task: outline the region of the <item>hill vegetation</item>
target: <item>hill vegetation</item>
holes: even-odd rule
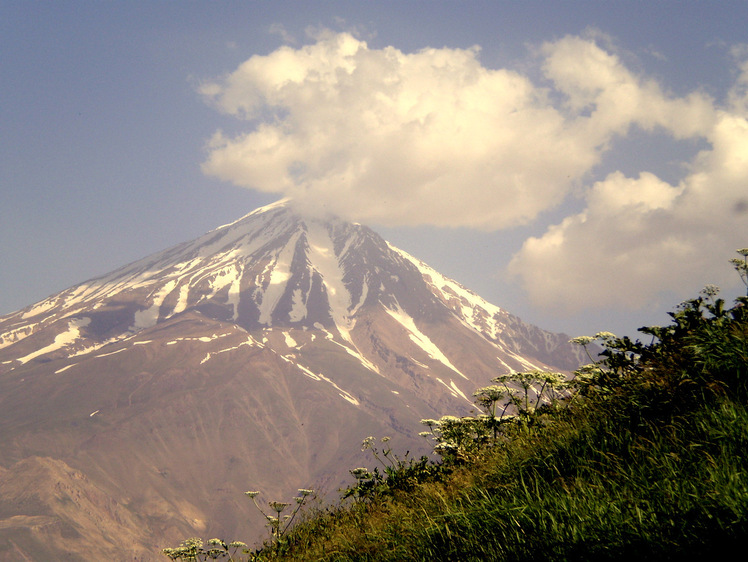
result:
[[[222,558],[258,560],[514,560],[688,560],[740,552],[748,531],[748,299],[740,296],[732,308],[719,298],[715,287],[707,287],[695,298],[682,303],[672,314],[671,325],[642,328],[646,343],[605,333],[573,340],[590,351],[592,363],[578,370],[570,382],[552,373],[532,372],[497,378],[491,386],[476,390],[475,399],[480,412],[472,417],[423,420],[441,461],[396,456],[385,439],[364,441],[378,466],[372,470],[362,467],[350,471],[355,481],[338,505],[308,510],[297,525],[282,534],[277,532],[260,549],[237,556],[216,542],[206,549],[196,539],[164,552],[174,560]],[[743,258],[732,260],[743,281],[748,283],[748,249],[738,251]],[[603,352],[595,359],[594,342],[602,345]]]

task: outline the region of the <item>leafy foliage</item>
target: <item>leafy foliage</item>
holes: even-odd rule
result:
[[[353,469],[356,483],[343,495],[354,500],[319,511],[287,532],[282,549],[266,547],[253,555],[255,560],[579,560],[681,560],[727,556],[742,548],[748,529],[748,299],[742,296],[729,308],[714,287],[707,287],[696,298],[686,301],[671,313],[672,324],[639,329],[651,341],[644,343],[605,332],[572,340],[586,349],[591,361],[566,381],[556,373],[527,372],[498,377],[474,394],[479,415],[423,420],[440,460],[399,458],[390,451],[387,439],[363,441],[383,470]],[[746,248],[733,263],[747,286],[748,252]],[[604,347],[599,357],[594,351],[593,341]]]

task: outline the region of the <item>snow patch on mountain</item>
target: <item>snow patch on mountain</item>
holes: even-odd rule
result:
[[[324,381],[328,383],[334,387],[338,392],[339,396],[352,404],[356,406],[360,406],[360,402],[350,393],[342,389],[334,382],[320,373],[317,375]]]
[[[70,346],[81,338],[80,329],[90,324],[91,319],[85,316],[84,318],[74,319],[68,322],[67,330],[57,335],[52,343],[37,350],[23,357],[16,359],[22,364],[24,364],[32,359]]]
[[[129,331],[135,332],[155,326],[158,321],[162,304],[165,299],[177,284],[177,280],[173,279],[163,286],[156,294],[153,298],[152,304],[148,309],[136,311],[134,317],[134,323]]]
[[[317,329],[325,333],[326,340],[344,349],[347,353],[355,358],[367,369],[377,374],[381,374],[379,368],[372,362],[366,358],[352,342],[347,342],[347,344],[343,344],[335,340],[334,335],[328,331],[321,325],[314,325]],[[354,349],[351,349],[351,344]]]
[[[480,334],[495,340],[503,330],[503,323],[497,320],[507,314],[501,308],[486,301],[462,285],[438,272],[423,262],[404,251],[388,243],[390,249],[413,264],[437,293],[441,300],[446,303],[464,324]]]
[[[220,291],[228,287],[227,298],[227,303],[233,308],[232,320],[236,321],[238,317],[238,309],[240,297],[240,283],[243,269],[240,263],[235,263],[221,268],[213,278],[208,281],[212,292],[208,298],[213,298]]]
[[[409,332],[410,339],[420,347],[429,357],[440,362],[467,380],[469,379],[460,370],[456,368],[438,347],[424,334],[418,329],[413,319],[402,309],[398,303],[395,303],[395,308],[384,308],[387,313]]]
[[[298,346],[297,342],[292,337],[289,332],[285,331],[283,332],[282,332],[284,337],[285,343],[289,348],[297,348]]]
[[[455,384],[453,380],[450,379],[450,383],[448,384],[438,377],[436,377],[436,380],[445,387],[449,391],[451,395],[455,397],[459,397],[465,400],[472,405],[473,403]]]
[[[22,314],[21,317],[23,320],[42,314],[51,310],[55,307],[56,303],[55,299],[47,299],[35,305],[30,309]]]
[[[499,357],[497,356],[496,358],[501,366],[505,368],[506,370],[510,372],[513,371],[512,367],[504,361]]]
[[[306,303],[308,298],[308,292],[305,299],[300,288],[294,290],[292,297],[292,307],[288,317],[291,322],[301,322],[307,315]]]
[[[200,364],[204,364],[212,358],[217,355],[235,350],[236,350],[243,346],[263,348],[266,347],[251,336],[248,336],[246,341],[244,341],[235,346],[230,347],[216,351],[212,352],[208,352],[205,357],[201,360]]]
[[[525,358],[517,354],[507,350],[508,355],[518,361],[525,369],[530,370],[542,370],[546,369],[542,366],[529,361]]]
[[[34,329],[39,323],[33,323],[14,329],[8,331],[0,336],[0,349],[19,342],[34,333]]]
[[[262,275],[265,276],[269,272],[269,280],[266,287],[264,283],[258,283],[258,287],[265,287],[260,294],[258,289],[260,301],[259,307],[260,311],[259,322],[268,326],[272,325],[272,318],[275,308],[283,295],[288,281],[292,277],[291,267],[297,240],[301,233],[297,231],[289,242],[276,254],[274,262],[269,263],[265,271]]]
[[[309,259],[322,278],[330,307],[330,314],[341,336],[347,341],[352,343],[350,332],[354,325],[354,321],[349,313],[351,306],[351,296],[343,280],[345,273],[334,250],[335,245],[326,226],[316,221],[307,221],[307,239],[310,253]],[[342,257],[347,249],[347,245],[339,256]],[[346,242],[350,244],[350,239]]]
[[[128,348],[123,348],[110,352],[96,355],[95,357],[98,358],[110,356],[124,352],[128,350]]]
[[[339,396],[355,406],[360,406],[360,402],[350,393],[344,390],[337,384],[329,378],[320,373],[315,373],[308,368],[295,361],[295,356],[289,357],[289,356],[278,354],[285,361],[293,365],[301,371],[304,375],[313,380],[318,381],[323,381],[329,384],[337,391]]]

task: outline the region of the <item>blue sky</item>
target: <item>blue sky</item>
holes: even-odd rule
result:
[[[494,303],[541,327],[576,335],[605,330],[632,335],[638,326],[668,322],[665,312],[709,283],[718,284],[729,299],[743,291],[727,262],[736,248],[748,246],[748,41],[748,2],[147,2],[4,2],[0,7],[0,314],[14,311],[65,288],[236,219],[256,207],[290,194],[371,226],[389,240]]]

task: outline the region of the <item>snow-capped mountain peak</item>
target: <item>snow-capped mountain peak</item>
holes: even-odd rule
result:
[[[75,286],[4,319],[10,329],[0,336],[0,347],[12,345],[54,323],[61,325],[54,342],[32,352],[33,358],[66,346],[77,353],[129,337],[191,310],[216,320],[229,322],[249,331],[277,327],[332,330],[335,339],[355,347],[352,334],[358,318],[381,307],[393,318],[412,318],[407,326],[455,319],[486,341],[511,354],[528,354],[545,361],[563,341],[521,321],[382,239],[367,227],[334,219],[302,218],[286,199],[253,211],[244,217],[193,240],[132,263],[102,277]],[[530,347],[517,336],[518,327],[537,342]],[[415,342],[425,340],[406,327]]]

